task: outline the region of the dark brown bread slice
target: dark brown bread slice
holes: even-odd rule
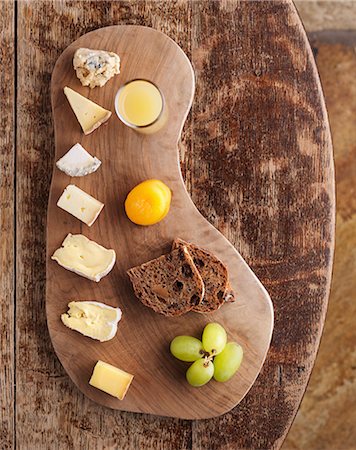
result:
[[[233,302],[235,299],[235,295],[229,283],[228,271],[226,266],[214,255],[208,251],[194,244],[186,242],[178,238],[174,240],[172,248],[179,248],[186,247],[191,255],[196,266],[199,271],[205,286],[205,291],[203,299],[201,303],[193,308],[194,311],[202,313],[207,313],[212,312],[220,308],[226,301]]]
[[[170,253],[136,267],[132,268],[127,271],[133,286],[135,294],[142,303],[157,312],[167,316],[179,316],[189,311],[201,302],[204,295],[204,284],[198,270],[197,270],[189,253],[185,246],[181,246]]]

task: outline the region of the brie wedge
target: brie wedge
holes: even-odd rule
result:
[[[105,248],[81,234],[76,235],[68,234],[64,240],[61,247],[55,251],[52,257],[57,263],[66,269],[86,278],[90,280],[98,282],[111,271],[115,263],[116,258],[116,254],[114,250]]]
[[[101,87],[105,85],[107,81],[115,75],[120,73],[120,58],[116,53],[100,50],[96,50],[85,48],[80,48],[75,51],[73,62],[73,66],[80,81],[83,86],[89,86],[91,89],[97,86]]]
[[[104,204],[88,194],[84,191],[74,185],[68,185],[65,189],[58,201],[57,206],[61,208],[86,224],[90,226],[94,223],[101,211],[104,206]]]
[[[120,308],[115,308],[99,302],[93,301],[73,301],[68,304],[68,312],[61,315],[61,319],[64,325],[71,329],[79,332],[85,336],[98,340],[102,342],[110,340],[114,337],[117,331],[117,327],[122,315]]]
[[[64,92],[69,102],[71,107],[77,118],[82,128],[83,132],[87,135],[96,129],[103,123],[107,121],[110,117],[112,113],[83,96],[77,92],[68,87],[64,87]]]
[[[97,158],[90,155],[81,145],[82,144],[77,143],[61,158],[56,162],[57,168],[64,172],[71,177],[81,177],[92,173],[96,171],[101,165],[101,161]]]

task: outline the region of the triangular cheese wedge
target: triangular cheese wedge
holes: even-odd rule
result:
[[[89,134],[109,119],[112,113],[83,96],[77,92],[68,87],[64,87],[64,92],[83,130],[84,134]]]
[[[56,166],[61,170],[71,177],[81,177],[92,173],[96,171],[101,165],[101,161],[97,158],[90,155],[81,145],[82,144],[77,143],[61,158],[56,162]]]

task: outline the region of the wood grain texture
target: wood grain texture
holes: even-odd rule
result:
[[[197,72],[197,101],[193,109],[195,139],[202,144],[195,148],[192,169],[194,202],[204,194],[203,214],[224,232],[246,258],[270,292],[275,310],[275,328],[269,355],[257,382],[237,409],[216,420],[194,423],[193,448],[262,448],[279,447],[291,424],[305,389],[315,358],[324,321],[329,293],[334,242],[334,225],[335,207],[332,147],[325,105],[313,57],[298,17],[290,2],[253,2],[235,7],[229,1],[223,6],[194,2],[192,22],[197,25],[192,47],[192,56]],[[216,109],[216,120],[211,123],[204,120],[212,103]]]
[[[282,448],[286,450],[323,449],[354,449],[356,441],[356,409],[353,405],[356,397],[355,363],[356,359],[356,329],[355,325],[356,307],[356,259],[355,255],[356,243],[356,198],[354,194],[356,175],[356,130],[355,126],[356,108],[356,85],[353,81],[356,70],[356,31],[312,32],[309,36],[322,82],[332,131],[335,165],[337,206],[336,231],[336,245],[333,269],[333,278],[326,322],[317,358],[306,393],[290,432]],[[356,15],[356,2],[351,9]],[[330,356],[333,361],[330,365]]]
[[[3,63],[0,73],[0,100],[1,122],[0,145],[0,274],[0,405],[0,449],[12,449],[15,441],[14,424],[14,411],[15,407],[14,380],[15,367],[14,354],[14,267],[15,263],[14,246],[15,235],[14,218],[15,201],[14,197],[15,163],[15,111],[14,107],[15,97],[14,77],[15,73],[15,51],[14,2],[1,2],[0,7],[0,14],[4,22],[1,26],[0,59]]]
[[[187,449],[278,448],[287,432],[300,402],[314,361],[326,309],[332,260],[334,211],[333,168],[330,137],[323,99],[313,60],[298,18],[290,2],[151,2],[61,2],[23,1],[18,4],[19,72],[18,108],[19,132],[18,152],[21,163],[18,171],[19,237],[18,241],[17,318],[17,448],[56,449],[78,448]],[[122,23],[148,25],[165,32],[180,45],[193,62],[197,76],[196,103],[185,127],[180,145],[182,167],[188,189],[202,213],[229,238],[253,267],[272,295],[276,313],[276,327],[271,349],[262,373],[244,401],[233,411],[217,421],[192,422],[111,411],[85,399],[68,379],[53,353],[45,323],[44,296],[45,252],[45,216],[54,146],[50,109],[49,82],[54,63],[64,48],[82,34],[99,27]],[[211,102],[205,108],[216,115],[215,123],[204,122],[204,100]],[[229,96],[237,76],[244,77],[237,96]],[[208,73],[219,88],[215,97],[204,78]],[[235,121],[223,119],[236,111]],[[229,201],[220,205],[227,192],[220,189],[227,189]],[[225,142],[230,144],[231,151],[225,151]]]
[[[55,135],[55,160],[61,158],[77,141],[103,161],[99,171],[89,176],[72,179],[54,167],[48,209],[47,234],[47,294],[46,305],[48,325],[56,353],[72,379],[85,395],[103,405],[116,409],[189,419],[204,419],[220,415],[230,410],[244,397],[257,377],[269,347],[273,326],[273,308],[267,292],[231,244],[200,215],[186,191],[180,170],[177,152],[177,145],[184,122],[192,103],[194,91],[194,72],[184,52],[166,35],[150,28],[132,25],[101,28],[81,37],[67,48],[59,58],[53,72],[51,85]],[[126,271],[130,268],[151,260],[169,251],[176,236],[212,251],[228,267],[230,283],[237,295],[236,302],[227,304],[212,314],[199,314],[191,312],[181,317],[169,318],[155,313],[143,305],[135,296]],[[115,115],[103,126],[88,136],[84,135],[62,91],[67,85],[108,110],[114,110],[114,99],[119,88],[129,81],[140,77],[155,82],[163,94],[168,119],[160,131],[152,135],[143,135],[132,130],[120,122]],[[199,389],[193,389],[186,383],[185,374],[186,366],[173,359],[169,351],[169,343],[178,334],[200,337],[206,322],[220,322],[226,329],[230,340],[240,343],[244,350],[244,359],[238,374],[227,384],[212,382]],[[108,248],[113,248],[117,255],[116,263],[111,273],[98,283],[82,279],[62,268],[50,258],[68,233],[80,233]],[[72,299],[104,301],[123,310],[123,317],[116,337],[105,344],[92,341],[64,327],[59,317]],[[172,189],[173,195],[170,212],[164,221],[154,226],[140,227],[129,221],[124,210],[124,201],[129,191],[140,182],[152,178],[160,179]],[[102,88],[93,90],[80,84],[73,69],[73,58],[76,48],[89,47],[113,51],[121,57],[121,73]],[[93,226],[88,227],[56,206],[58,199],[67,185],[73,183],[104,203],[105,207]],[[136,376],[124,400],[120,401],[92,387],[88,383],[94,366],[99,359],[124,369]]]
[[[185,2],[170,4],[154,3],[148,7],[141,3],[101,2],[38,2],[30,1],[18,3],[19,78],[18,95],[18,192],[17,196],[20,227],[17,244],[18,250],[17,305],[17,355],[18,359],[17,378],[17,444],[19,449],[35,448],[39,450],[78,448],[100,450],[120,447],[124,449],[152,448],[164,450],[171,449],[191,449],[191,422],[144,415],[115,412],[97,405],[83,396],[68,378],[54,353],[47,329],[45,310],[45,265],[46,261],[45,240],[46,215],[50,180],[54,158],[54,141],[52,117],[50,103],[50,79],[56,61],[61,53],[70,43],[81,35],[93,29],[118,22],[151,25],[166,32],[179,43],[185,43],[185,33],[190,13],[189,6]]]

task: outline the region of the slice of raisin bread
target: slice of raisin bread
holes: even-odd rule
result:
[[[173,241],[173,249],[186,247],[191,255],[196,266],[203,280],[205,287],[205,291],[203,299],[201,303],[193,308],[194,311],[202,313],[207,313],[212,312],[218,309],[226,302],[233,302],[235,298],[234,292],[229,283],[229,279],[227,267],[216,256],[204,249],[194,244],[186,242],[178,238]]]
[[[167,254],[136,267],[129,269],[127,272],[132,283],[135,294],[142,303],[157,312],[166,316],[179,316],[189,311],[194,307],[200,304],[204,295],[204,284],[200,275],[186,247],[183,245]]]

